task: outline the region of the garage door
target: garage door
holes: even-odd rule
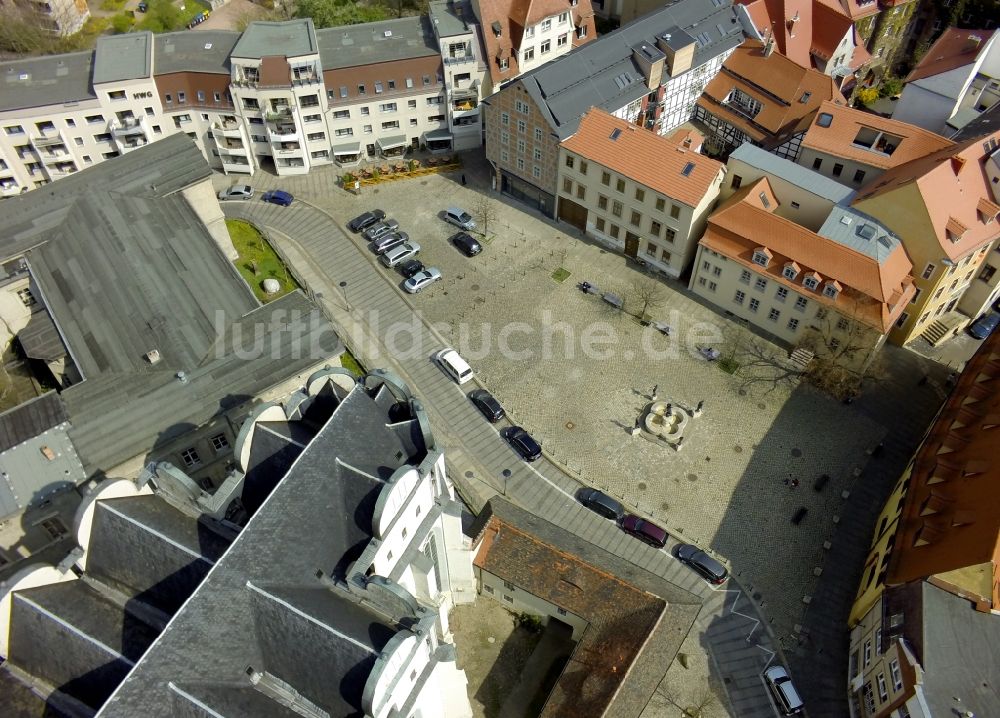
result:
[[[566,222],[582,230],[586,230],[587,209],[580,205],[565,197],[559,197],[558,219]]]

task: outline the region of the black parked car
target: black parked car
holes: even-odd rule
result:
[[[478,389],[469,393],[469,398],[478,409],[490,423],[496,423],[505,417],[505,411],[496,399],[486,390],[482,389]]]
[[[468,257],[474,256],[480,253],[483,249],[481,244],[474,238],[466,232],[459,232],[451,238],[452,243],[464,254]]]
[[[680,544],[676,549],[676,557],[681,561],[693,569],[708,581],[716,585],[724,583],[728,577],[728,571],[721,563],[697,547],[689,544]]]
[[[421,271],[425,268],[423,263],[421,261],[414,259],[403,261],[397,268],[404,278],[408,279]]]
[[[501,435],[527,462],[532,462],[540,458],[542,451],[540,445],[522,427],[514,426],[501,431]]]
[[[385,212],[380,209],[374,209],[358,216],[348,222],[348,228],[355,233],[359,232],[380,221],[386,217]]]
[[[606,518],[620,521],[625,515],[625,511],[623,505],[603,492],[592,488],[583,488],[578,493],[578,497],[581,503],[588,508]]]

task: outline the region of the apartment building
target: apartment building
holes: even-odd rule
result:
[[[995,646],[1000,638],[1000,617],[996,616],[1000,593],[996,559],[1000,548],[1000,513],[997,509],[994,419],[1000,397],[1000,336],[992,335],[969,361],[944,407],[893,490],[879,517],[849,620],[850,640],[848,679],[855,715],[871,718],[895,718],[899,716],[986,715],[1000,714],[1000,700],[991,686],[997,671]]]
[[[662,274],[675,278],[690,264],[709,213],[713,207],[725,175],[725,165],[699,154],[700,135],[683,131],[668,139],[594,107],[584,115],[575,134],[561,144],[559,160],[559,187],[557,217],[575,226],[616,251],[647,264]]]
[[[955,334],[1000,295],[1000,278],[993,273],[985,279],[990,291],[974,293],[977,306],[959,305],[1000,234],[998,184],[997,152],[1000,147],[1000,131],[988,136],[963,142],[888,170],[878,179],[862,188],[852,204],[856,209],[878,219],[901,239],[913,264],[917,291],[911,304],[899,318],[890,338],[894,343],[905,344],[922,335],[934,344],[943,341]]]
[[[561,57],[573,49],[596,39],[597,35],[594,23],[594,11],[590,0],[530,0],[526,2],[511,0],[473,0],[472,8],[482,32],[482,39],[488,64],[488,86],[484,95],[492,94],[504,84],[546,63]]]
[[[920,127],[827,101],[822,104],[803,137],[797,163],[855,189],[878,179],[885,171],[954,145],[952,141]]]
[[[141,33],[101,37],[94,52],[16,60],[0,64],[8,82],[0,103],[0,196],[11,196],[33,189],[180,131],[191,137],[213,166],[228,173],[250,174],[263,165],[280,174],[300,174],[325,163],[352,166],[366,160],[400,156],[416,148],[442,152],[480,147],[482,136],[479,104],[486,71],[471,10],[452,3],[433,3],[431,17],[416,17],[316,31],[311,20],[251,23],[245,32],[207,31],[159,34]]]
[[[932,131],[949,135],[967,125],[1000,101],[1000,32],[993,30],[973,30],[949,28],[932,45],[906,78],[906,84],[893,112],[893,118],[914,124]]]
[[[803,66],[775,51],[776,44],[773,38],[764,43],[748,39],[725,60],[721,71],[709,82],[697,103],[695,118],[708,128],[713,147],[719,154],[727,154],[740,145],[748,142],[767,149],[782,157],[796,158],[802,137],[822,102],[829,100],[845,102],[833,79],[817,70]]]
[[[619,118],[664,135],[691,118],[697,98],[729,54],[743,41],[743,24],[728,0],[683,0],[652,13],[511,82],[484,101],[486,155],[495,173],[496,188],[554,217],[559,178],[559,143],[575,134],[583,115],[595,106]]]

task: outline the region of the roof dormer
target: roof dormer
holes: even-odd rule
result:
[[[978,217],[983,224],[991,224],[1000,214],[1000,206],[992,202],[985,198],[980,198],[977,207]]]
[[[946,224],[946,234],[948,239],[953,243],[958,243],[969,229],[957,219],[950,216]]]
[[[789,261],[784,266],[782,272],[782,276],[790,280],[795,280],[801,270],[798,264],[793,261]]]
[[[823,295],[832,299],[836,299],[842,290],[842,285],[835,280],[828,280],[823,287]]]
[[[816,291],[823,278],[813,270],[803,277],[803,286],[807,289]]]
[[[772,257],[771,251],[765,247],[756,247],[753,253],[752,262],[763,267],[767,267]]]

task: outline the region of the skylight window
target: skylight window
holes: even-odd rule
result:
[[[681,173],[684,176],[689,176],[695,167],[695,164],[692,162],[688,162],[685,166]]]
[[[621,129],[619,128],[615,128],[610,135],[610,140],[612,141],[616,141],[617,139],[621,134]]]
[[[833,118],[833,115],[829,113],[824,112],[818,114],[817,125],[824,128],[827,128],[831,126]]]
[[[799,101],[804,104],[808,102],[813,94],[810,92],[804,92]]]

